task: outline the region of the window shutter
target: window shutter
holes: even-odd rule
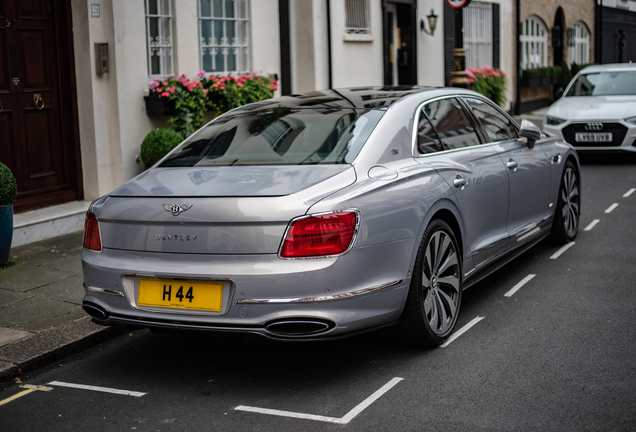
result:
[[[500,4],[496,3],[492,3],[492,11],[493,47],[493,68],[501,68],[500,53]]]
[[[451,8],[445,1],[444,6],[444,52],[445,82],[445,86],[450,87],[451,73],[453,70],[453,63],[454,35],[455,31],[454,27],[455,21],[455,13],[453,8]]]

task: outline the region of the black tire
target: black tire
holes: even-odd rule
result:
[[[418,250],[408,295],[404,310],[401,316],[398,328],[404,341],[410,344],[422,346],[437,346],[443,343],[451,334],[456,324],[460,308],[462,295],[462,271],[461,254],[453,231],[445,221],[436,219],[429,224],[424,233],[422,242]]]
[[[576,236],[579,228],[580,208],[580,185],[579,174],[572,162],[568,161],[565,165],[558,193],[558,197],[552,229],[551,238],[555,243],[567,243],[573,240]]]

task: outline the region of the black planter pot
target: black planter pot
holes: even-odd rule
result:
[[[552,76],[552,84],[555,85],[560,85],[561,77],[557,75],[558,76]]]
[[[0,206],[0,266],[5,265],[8,261],[11,246],[13,229],[13,204]]]
[[[552,77],[550,76],[543,76],[545,77],[541,77],[541,86],[547,86],[552,84]]]
[[[165,97],[160,98],[154,94],[144,97],[147,115],[152,117],[165,116],[172,116],[175,110],[175,106],[174,102]]]

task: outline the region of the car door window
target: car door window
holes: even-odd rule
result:
[[[455,98],[451,98],[434,101],[425,105],[423,109],[440,138],[444,149],[456,149],[480,144],[478,136],[466,113]]]
[[[489,142],[496,142],[518,138],[518,133],[513,123],[494,107],[485,101],[477,98],[464,98],[465,102],[470,106],[473,112],[483,127],[486,133]]]
[[[424,109],[420,112],[420,116],[418,124],[417,147],[420,155],[444,150],[439,137],[427,116]]]

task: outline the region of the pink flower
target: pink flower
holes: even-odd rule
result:
[[[197,75],[200,79],[201,78],[205,76],[205,71],[201,70],[200,70]]]
[[[174,93],[175,89],[175,87],[173,86],[170,88],[170,92],[173,93]]]
[[[150,89],[154,89],[159,86],[159,82],[157,81],[153,81],[150,85]]]
[[[161,94],[161,96],[168,97],[169,97],[169,93],[167,92],[165,92]]]
[[[208,94],[209,90],[207,89],[203,89],[203,92],[206,94]]]
[[[473,79],[469,78],[467,78],[467,82],[470,84],[474,83],[473,82]]]
[[[243,85],[244,87],[243,82],[239,81],[238,83],[237,81],[237,86],[239,87],[243,87]]]
[[[245,75],[245,78],[251,80],[253,79],[253,75],[249,74],[251,75]]]
[[[179,76],[179,80],[183,80],[187,79],[187,76],[184,74],[183,74]]]
[[[466,71],[468,75],[469,76],[474,78],[474,75],[471,69],[469,69]]]
[[[227,76],[229,77],[228,78],[230,79],[234,79],[237,78],[233,75],[231,74]]]
[[[163,83],[164,86],[167,86],[168,84],[167,80],[166,82],[165,80]]]

